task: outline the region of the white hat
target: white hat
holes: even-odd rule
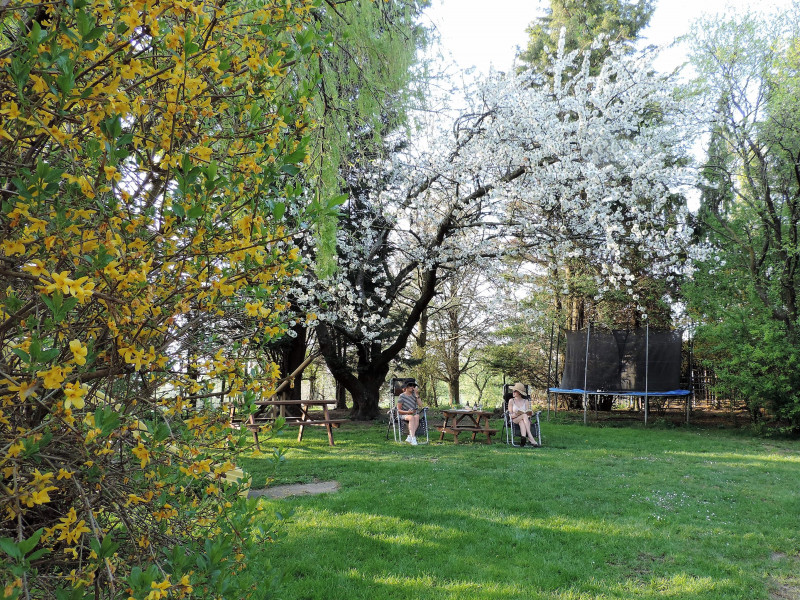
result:
[[[512,393],[513,392],[515,391],[520,393],[521,395],[525,396],[527,395],[527,391],[526,386],[519,382],[513,385],[511,389]]]

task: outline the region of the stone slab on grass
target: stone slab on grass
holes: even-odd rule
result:
[[[305,484],[295,484],[281,485],[259,490],[250,490],[249,495],[250,498],[267,496],[266,497],[277,499],[290,496],[310,494],[318,494],[338,491],[340,484],[336,481],[327,481],[325,482],[317,482]]]

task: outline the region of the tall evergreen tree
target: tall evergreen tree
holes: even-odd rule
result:
[[[601,63],[607,52],[609,41],[624,43],[636,40],[641,30],[648,25],[654,10],[654,0],[639,0],[635,3],[624,0],[550,0],[550,6],[545,16],[535,20],[527,29],[529,36],[528,46],[518,57],[526,66],[544,74],[548,63],[548,55],[553,53],[557,47],[561,30],[565,29],[565,51],[588,49],[600,35],[604,35],[606,40],[603,46],[607,51],[592,56],[592,69]]]

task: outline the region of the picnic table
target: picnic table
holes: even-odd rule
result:
[[[254,404],[260,408],[255,414],[249,416],[246,422],[236,423],[232,411],[231,424],[235,427],[245,426],[253,432],[256,445],[260,450],[258,431],[261,424],[274,421],[279,415],[286,418],[285,425],[299,426],[298,441],[302,441],[306,426],[321,426],[326,428],[330,445],[334,446],[334,441],[332,428],[338,428],[346,419],[331,419],[328,410],[328,405],[337,403],[331,400],[305,400],[271,399],[267,400],[255,401]],[[286,406],[298,406],[301,411],[300,417],[292,416],[286,416]],[[316,406],[322,406],[323,418],[318,418],[310,416],[310,409]]]
[[[472,434],[471,441],[475,441],[478,434],[486,435],[486,443],[491,444],[492,442],[491,437],[498,432],[498,429],[493,429],[489,427],[489,419],[493,413],[487,411],[471,409],[448,409],[441,411],[444,421],[442,425],[437,429],[440,431],[440,441],[442,441],[446,433],[454,435],[454,443],[458,443],[458,436],[462,433],[466,432]]]

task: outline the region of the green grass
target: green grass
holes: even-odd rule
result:
[[[282,599],[539,599],[759,599],[800,597],[800,452],[796,441],[752,438],[731,430],[604,428],[542,422],[544,448],[532,449],[493,445],[446,442],[414,447],[385,440],[385,424],[347,424],[336,432],[336,447],[329,447],[323,430],[312,430],[299,445],[290,431],[277,442],[287,450],[287,459],[273,484],[336,479],[342,486],[338,493],[262,501],[267,515],[294,509],[283,539],[264,548],[264,559],[286,571]],[[253,457],[242,464],[254,477],[254,487],[263,486],[267,461]]]

